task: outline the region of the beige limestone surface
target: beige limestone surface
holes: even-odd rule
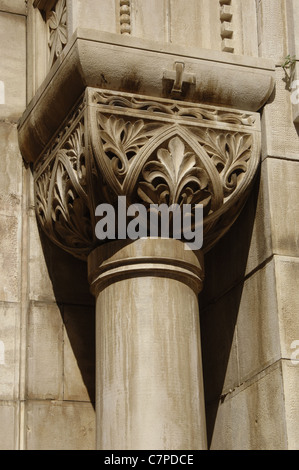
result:
[[[89,260],[90,281],[96,296],[96,361],[97,387],[96,396],[97,418],[97,448],[101,450],[115,449],[132,450],[143,449],[176,450],[206,449],[205,411],[202,378],[199,323],[197,294],[201,287],[202,267],[202,255],[184,249],[184,244],[178,240],[160,239],[141,239],[126,245],[121,242],[114,242],[107,248],[100,248],[91,253]]]

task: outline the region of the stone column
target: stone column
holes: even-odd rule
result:
[[[40,227],[55,244],[77,258],[88,261],[91,287],[96,297],[97,385],[97,413],[98,449],[204,449],[206,445],[197,296],[202,284],[203,257],[229,229],[239,215],[250,192],[260,160],[260,117],[257,111],[265,104],[273,89],[274,64],[262,58],[234,57],[219,51],[209,51],[150,41],[145,39],[78,28],[58,54],[52,68],[35,97],[28,106],[19,124],[19,144],[24,159],[32,165],[35,188],[35,208]],[[185,251],[183,239],[148,239],[149,234],[129,243],[116,227],[115,241],[96,238],[97,206],[107,203],[115,209],[119,197],[126,198],[126,208],[135,204],[143,207],[149,216],[152,205],[177,206],[190,205],[193,217],[195,205],[201,204],[203,209],[203,251]],[[56,16],[60,10],[61,28],[65,29],[65,2],[57,2]],[[61,31],[57,27],[51,34],[59,40]]]
[[[131,243],[116,241],[94,250],[89,257],[89,278],[96,301],[96,375],[97,449],[119,449],[128,450],[137,449],[179,450],[206,449],[205,413],[201,357],[198,294],[202,287],[203,257],[201,252],[186,251],[181,241],[168,239],[140,239]]]
[[[206,449],[206,437],[199,323],[198,296],[202,286],[203,270],[203,253],[209,250],[229,228],[240,213],[249,192],[259,161],[259,116],[255,113],[241,113],[218,107],[211,108],[200,105],[91,88],[87,88],[84,95],[66,119],[65,124],[34,165],[36,212],[41,227],[56,244],[78,258],[88,260],[89,279],[96,301],[97,390],[96,394],[98,449],[182,449]],[[187,204],[193,209],[199,203],[203,208],[203,248],[196,251],[185,250],[185,230],[178,239],[137,237],[135,241],[126,240],[120,216],[131,205],[142,206],[148,216],[153,208]],[[115,241],[97,239],[96,233],[98,206],[103,204],[115,209]],[[117,204],[119,196],[126,197],[126,207]]]

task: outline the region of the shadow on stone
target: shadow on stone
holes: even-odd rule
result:
[[[212,440],[219,404],[224,398],[224,385],[231,353],[242,293],[246,268],[256,211],[259,188],[260,175],[258,174],[253,189],[241,214],[230,230],[205,257],[205,278],[204,289],[199,298],[203,365],[208,443],[210,448]],[[60,309],[66,333],[79,369],[88,395],[86,398],[95,406],[95,301],[90,292],[87,276],[87,263],[76,259],[53,244],[40,229],[40,237],[49,274],[52,283],[56,301]],[[81,400],[76,394],[77,386],[67,384],[75,380],[71,378],[72,371],[71,367],[64,376],[65,384],[64,389],[67,394],[64,399],[73,400]],[[236,380],[235,387],[239,385]]]
[[[64,399],[78,401],[90,401],[95,408],[95,301],[90,292],[87,277],[87,263],[76,259],[52,243],[39,228],[41,242],[49,276],[51,280],[56,301],[60,310],[69,346],[64,343]],[[70,345],[73,353],[75,360],[67,349]],[[75,369],[79,369],[81,377],[76,373]],[[78,368],[74,365],[76,360]]]
[[[226,392],[226,377],[229,363],[234,355],[233,342],[243,288],[249,250],[252,236],[259,190],[260,175],[258,174],[251,194],[238,219],[227,233],[210,252],[205,255],[205,280],[204,287],[199,299],[202,343],[202,353],[207,425],[208,449],[211,447],[219,403],[224,400]],[[229,379],[234,382],[230,387],[238,387],[238,376]]]

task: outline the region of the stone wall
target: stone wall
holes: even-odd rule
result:
[[[0,435],[1,449],[14,449],[20,439],[19,426],[20,413],[21,365],[22,346],[21,341],[23,321],[25,317],[25,306],[26,300],[23,295],[24,284],[25,280],[21,274],[24,266],[24,255],[26,244],[23,236],[25,227],[23,221],[25,198],[23,191],[26,184],[26,177],[18,147],[17,126],[17,121],[26,106],[26,12],[25,3],[21,1],[17,2],[1,1],[0,6],[0,40],[1,56],[0,73],[2,85],[0,112],[1,179],[0,189],[1,193],[1,221],[0,225],[1,235],[1,286],[0,290],[1,310],[0,316],[1,328],[1,338],[3,349],[0,368],[0,377],[1,386],[0,393],[1,401],[0,412],[1,428]]]
[[[94,372],[94,301],[89,292],[85,264],[77,261],[52,245],[40,234],[36,223],[31,169],[23,163],[18,146],[17,123],[26,106],[26,94],[30,95],[32,75],[26,78],[26,43],[27,3],[23,0],[0,0],[0,79],[4,84],[3,98],[0,104],[0,196],[1,200],[0,215],[0,263],[1,267],[0,306],[0,449],[93,449],[95,445]]]
[[[298,9],[290,11],[291,2],[263,0],[259,2],[259,49],[261,56],[274,57],[276,65],[276,91],[262,111],[263,135],[262,162],[255,189],[242,215],[230,232],[206,258],[206,281],[201,310],[208,430],[211,449],[298,449],[298,416],[299,363],[295,359],[293,342],[299,339],[298,306],[298,228],[299,214],[296,202],[299,188],[299,143],[297,130],[293,121],[292,104],[285,73],[281,66],[286,56],[292,52],[292,17]]]

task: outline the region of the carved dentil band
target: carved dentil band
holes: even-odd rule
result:
[[[103,202],[117,206],[117,196],[126,196],[128,204],[141,203],[149,208],[151,204],[202,204],[204,209],[204,252],[208,251],[229,228],[238,216],[247,198],[259,163],[260,145],[259,114],[246,113],[224,108],[198,105],[182,102],[88,88],[50,143],[35,164],[34,169],[36,212],[39,223],[51,240],[66,251],[81,259],[86,259],[88,255],[99,243],[95,235],[95,208]]]

